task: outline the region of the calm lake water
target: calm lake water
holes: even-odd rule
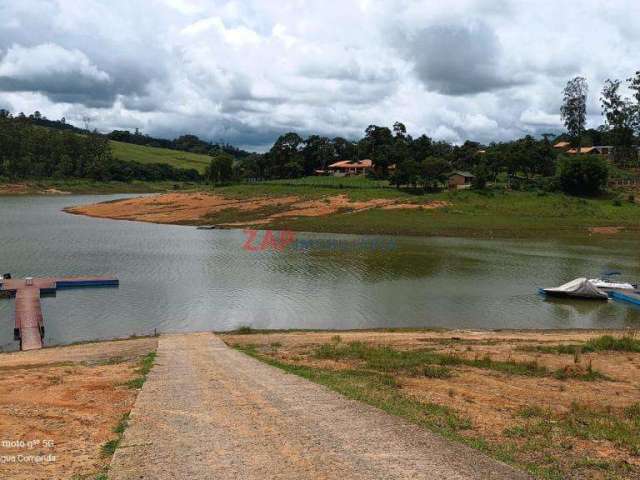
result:
[[[297,241],[281,252],[272,249],[254,254],[242,248],[247,236],[241,231],[204,231],[193,228],[94,219],[62,213],[64,206],[114,199],[121,196],[29,197],[0,197],[0,270],[22,276],[115,274],[121,279],[121,288],[61,291],[55,298],[43,298],[47,345],[165,331],[229,330],[244,324],[259,328],[316,328],[341,329],[389,327],[524,328],[640,328],[640,310],[622,303],[547,301],[536,292],[539,286],[555,286],[579,276],[596,276],[609,269],[623,271],[629,279],[640,279],[639,242],[631,240],[593,240],[583,243],[426,238],[363,237],[344,235],[297,234]],[[0,349],[11,350],[18,346],[13,340],[13,300],[0,300]]]

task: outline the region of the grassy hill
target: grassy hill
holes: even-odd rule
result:
[[[178,168],[193,168],[203,173],[210,160],[210,156],[181,151],[137,145],[133,144],[111,141],[112,150],[115,158],[126,161],[133,161],[141,163],[166,163]]]

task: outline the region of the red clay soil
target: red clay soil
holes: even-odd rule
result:
[[[160,195],[143,197],[67,208],[66,212],[102,218],[172,224],[200,224],[207,223],[207,219],[227,210],[239,212],[254,212],[256,215],[243,215],[242,220],[222,223],[227,226],[237,226],[266,224],[279,218],[288,217],[314,217],[330,215],[341,212],[348,213],[358,212],[374,208],[395,209],[440,208],[446,206],[447,202],[432,202],[428,204],[411,204],[392,199],[375,199],[367,201],[352,201],[344,194],[312,200],[305,200],[295,196],[275,197],[259,197],[244,199],[231,199],[218,195],[202,193],[171,193]]]

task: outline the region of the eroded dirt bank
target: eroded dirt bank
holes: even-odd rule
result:
[[[328,196],[320,199],[306,199],[293,195],[277,197],[258,197],[239,199],[228,198],[220,195],[201,193],[171,193],[160,195],[122,200],[67,208],[67,212],[95,217],[169,224],[185,224],[200,225],[213,223],[224,226],[236,227],[256,225],[266,225],[281,218],[308,217],[316,217],[342,213],[351,213],[378,208],[386,210],[399,209],[434,209],[446,206],[447,202],[437,201],[421,204],[403,202],[397,199],[374,199],[363,201],[352,201],[344,194]]]
[[[95,478],[108,465],[110,458],[102,452],[103,445],[116,437],[114,430],[124,415],[130,411],[138,391],[125,385],[138,376],[137,370],[142,357],[157,348],[157,339],[146,338],[50,348],[37,351],[0,354],[0,460],[0,478],[20,480],[46,479]]]

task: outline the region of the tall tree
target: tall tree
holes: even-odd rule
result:
[[[602,112],[606,121],[605,125],[610,133],[610,138],[614,149],[613,153],[615,163],[626,166],[637,157],[633,148],[633,129],[636,116],[635,112],[635,108],[628,98],[623,98],[619,91],[621,84],[620,80],[607,80],[604,85],[601,96]]]
[[[333,143],[335,154],[335,160],[355,160],[357,157],[357,151],[356,146],[353,142],[341,137],[337,137],[333,139]]]
[[[640,136],[640,71],[637,71],[634,76],[628,79],[629,87],[632,92],[634,92],[633,96],[635,101],[633,108],[634,109],[633,114],[634,116],[633,127],[637,135]]]
[[[315,135],[308,137],[302,150],[303,160],[304,175],[312,175],[316,169],[320,169],[325,170],[330,163],[335,159],[335,149],[333,144],[328,138]]]
[[[303,172],[303,157],[301,151],[304,143],[302,138],[295,132],[289,132],[279,137],[271,149],[269,154],[273,167],[271,174],[277,178],[295,178],[301,176]]]
[[[370,125],[365,131],[365,136],[358,144],[358,155],[360,159],[367,158],[371,158],[374,164],[376,171],[383,177],[387,176],[390,163],[391,150],[395,140],[391,130],[387,127],[381,127],[374,125]]]
[[[438,188],[439,185],[447,181],[447,174],[450,170],[449,164],[444,159],[436,157],[428,157],[422,161],[420,165],[420,174],[425,189],[431,188],[432,189]]]
[[[586,104],[588,92],[588,87],[586,79],[582,77],[576,77],[568,82],[564,90],[564,95],[563,104],[561,108],[561,116],[569,134],[572,138],[574,144],[576,148],[580,149],[582,145],[582,134],[585,129],[586,123]]]

